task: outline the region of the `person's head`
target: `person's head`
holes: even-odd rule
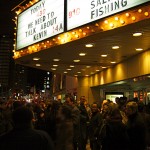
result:
[[[98,104],[97,103],[93,103],[91,106],[91,109],[92,113],[98,112],[99,111]]]
[[[12,115],[13,123],[14,121],[14,126],[17,128],[26,128],[31,127],[32,123],[33,115],[32,111],[28,108],[26,107],[21,107],[17,108],[17,109],[13,111]]]
[[[122,117],[120,113],[120,111],[117,104],[113,103],[109,103],[108,108],[107,117],[108,115],[109,119],[116,120],[118,120],[122,121]]]
[[[68,95],[65,96],[65,100],[66,104],[71,105],[75,104],[74,103],[74,99],[73,96],[72,96],[68,94]]]
[[[131,101],[127,103],[126,106],[126,115],[129,116],[136,114],[138,111],[138,104],[136,102],[132,101]]]
[[[59,120],[64,121],[62,120],[67,120],[72,118],[72,108],[70,106],[66,105],[62,105],[59,109],[58,111],[58,115],[57,116]]]
[[[81,96],[80,99],[80,104],[85,104],[86,101],[85,96]]]

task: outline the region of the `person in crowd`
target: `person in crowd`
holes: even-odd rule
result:
[[[70,107],[72,111],[71,112],[73,124],[73,144],[74,150],[81,150],[81,141],[80,136],[81,138],[80,133],[80,112],[76,104],[75,103],[73,96],[72,96],[69,94],[68,93],[65,97],[65,105],[69,106]]]
[[[144,120],[146,127],[146,137],[147,149],[149,147],[150,149],[150,114],[146,113],[146,107],[142,101],[140,101],[136,104],[138,104],[138,111],[140,115],[141,115]]]
[[[120,111],[122,117],[122,121],[125,125],[126,124],[128,119],[125,112],[125,109],[127,101],[127,97],[124,96],[122,97],[119,98],[119,97],[116,98],[116,102],[118,105],[118,107]]]
[[[138,106],[137,102],[133,101],[129,101],[126,105],[126,114],[128,118],[127,127],[127,131],[129,138],[129,150],[145,150],[146,146],[146,128],[145,123],[143,117],[139,114],[138,110]]]
[[[103,122],[100,127],[98,139],[99,143],[101,147],[101,150],[128,150],[128,143],[129,139],[127,133],[126,127],[122,122],[122,117],[120,113],[120,111],[117,104],[113,103],[110,103],[108,104],[107,115],[103,121]]]
[[[86,102],[85,96],[81,96],[80,99],[80,105],[78,107],[80,111],[80,131],[81,139],[80,137],[81,142],[81,146],[82,146],[81,150],[86,150],[86,146],[88,138],[87,123],[89,122],[89,118],[85,105],[85,100]]]
[[[46,111],[45,112],[45,124],[47,133],[50,135],[55,145],[56,139],[56,134],[57,126],[56,128],[57,117],[58,111],[61,106],[59,102],[57,101],[52,101],[47,107]]]
[[[58,150],[73,150],[73,128],[72,113],[71,115],[72,110],[71,107],[70,107],[66,105],[62,105],[59,110],[58,112],[57,121],[57,131],[56,144],[55,149]]]
[[[98,125],[102,123],[102,115],[101,115],[99,110],[98,105],[97,103],[93,103],[91,106],[91,110],[92,112],[91,117],[89,123],[89,132],[90,146],[91,150],[99,150],[100,148],[98,143],[97,142],[96,134],[98,133],[96,133],[98,130]]]
[[[12,117],[14,125],[14,129],[4,135],[0,136],[0,150],[54,150],[54,147],[52,141],[50,137],[46,132],[38,130],[36,130],[32,128],[32,124],[33,114],[31,110],[26,107],[20,107],[16,109],[15,109],[12,114]]]

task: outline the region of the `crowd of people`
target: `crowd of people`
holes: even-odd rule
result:
[[[79,104],[75,101],[73,96],[68,93],[65,97],[65,102],[63,103],[60,101],[55,100],[47,102],[41,101],[37,103],[35,102],[27,103],[23,101],[0,102],[0,150],[25,150],[29,149],[36,150],[85,150],[88,142],[91,150],[145,150],[149,148],[150,144],[150,116],[148,107],[145,106],[143,102],[142,102],[137,99],[129,100],[125,97],[116,97],[115,103],[109,100],[104,100],[100,103],[95,102],[89,105],[86,100],[85,96],[80,97]]]

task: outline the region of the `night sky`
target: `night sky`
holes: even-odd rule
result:
[[[21,0],[0,0],[0,34],[8,34],[13,36],[15,24],[14,23],[12,20],[13,18],[14,20],[15,14],[16,16],[15,12],[10,11],[17,5],[21,2],[23,1]]]
[[[14,19],[16,15],[15,11],[11,11],[14,7],[21,3],[24,0],[0,0],[0,35],[8,35],[12,36],[13,39],[14,37],[14,31],[15,33],[14,27],[16,26],[14,22],[11,20]],[[28,77],[29,75],[28,81],[32,87],[33,86],[35,85],[38,87],[36,88],[41,88],[43,85],[44,80],[43,79],[46,73],[46,71],[39,70],[32,68],[28,68]],[[30,0],[26,0],[27,2]]]

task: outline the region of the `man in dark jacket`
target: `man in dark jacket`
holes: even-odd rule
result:
[[[138,108],[138,104],[136,102],[132,101],[130,102],[128,102],[126,106],[126,113],[128,117],[127,128],[127,132],[129,136],[129,142],[130,140],[129,146],[129,150],[145,150],[146,146],[146,128],[144,120],[144,117],[143,119],[140,113],[139,115]]]
[[[31,110],[25,107],[20,107],[13,112],[12,116],[14,124],[14,129],[8,133],[0,137],[0,150],[39,150],[53,150],[53,144],[51,139],[47,133],[43,131],[39,130],[34,130],[32,127],[32,123],[33,115]]]
[[[96,150],[100,149],[99,145],[96,138],[97,133],[99,125],[102,123],[102,116],[98,108],[98,104],[97,103],[93,103],[91,107],[92,114],[89,122],[89,134],[90,144],[91,150]]]

